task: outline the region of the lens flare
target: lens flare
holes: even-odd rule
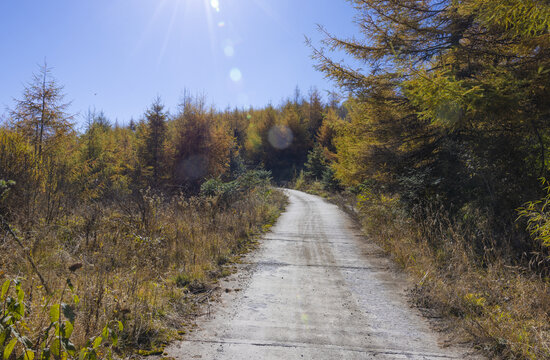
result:
[[[293,138],[293,134],[291,129],[286,126],[282,125],[276,125],[269,130],[268,135],[268,140],[272,147],[276,149],[281,150],[288,148],[292,144]]]
[[[231,45],[229,44],[224,47],[224,54],[228,57],[233,57],[235,52],[234,47]]]
[[[242,75],[241,71],[237,68],[232,68],[230,72],[230,77],[232,81],[237,82],[241,81],[242,79]]]
[[[201,178],[207,174],[209,162],[207,156],[200,154],[196,155],[193,155],[183,160],[178,166],[176,170],[179,177],[183,179],[190,180],[195,180]]]

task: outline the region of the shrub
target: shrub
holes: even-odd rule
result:
[[[522,208],[518,209],[519,218],[527,218],[527,228],[533,238],[541,245],[546,248],[550,248],[550,186],[546,179],[542,179],[542,183],[545,188],[546,194],[543,198],[536,201],[526,203]]]
[[[41,331],[37,331],[32,335],[28,318],[33,315],[31,309],[26,308],[25,299],[25,293],[19,280],[6,280],[1,288],[0,299],[2,310],[0,314],[0,352],[4,359],[31,360],[36,358],[42,360],[52,360],[73,358],[78,355],[79,360],[95,360],[103,358],[112,359],[112,348],[117,346],[119,333],[124,329],[120,321],[110,321],[103,329],[101,334],[90,339],[86,343],[81,349],[77,349],[71,341],[71,336],[75,329],[75,308],[79,303],[79,297],[73,294],[73,305],[61,302],[50,305],[51,298],[47,299],[42,306],[43,312],[49,314],[49,324]],[[71,292],[74,290],[70,280],[67,280],[67,285]],[[31,338],[34,334],[36,340]]]
[[[321,182],[325,190],[334,192],[336,191],[340,191],[342,188],[339,181],[338,180],[335,176],[335,172],[334,171],[331,167],[327,167],[324,171],[322,175]]]
[[[271,182],[271,172],[263,170],[254,170],[246,172],[233,181],[228,182],[224,182],[219,178],[215,178],[207,180],[201,185],[200,192],[201,195],[207,197],[218,197],[225,201],[230,201],[235,196],[259,187],[267,187]]]

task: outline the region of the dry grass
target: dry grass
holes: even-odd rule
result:
[[[327,198],[331,196],[330,192],[323,188],[323,184],[319,181],[306,181],[302,178],[298,177],[295,181],[292,188],[297,190],[306,192],[315,195]]]
[[[550,282],[527,269],[508,265],[503,254],[492,254],[482,259],[475,255],[469,240],[468,230],[455,228],[440,215],[434,215],[420,224],[412,221],[400,213],[396,199],[385,197],[359,197],[355,210],[366,234],[381,245],[414,279],[417,285],[413,292],[414,298],[418,306],[436,311],[451,323],[481,350],[492,358],[519,359],[550,359]]]
[[[72,341],[79,347],[91,336],[98,334],[108,320],[117,319],[124,323],[121,347],[151,349],[175,337],[185,327],[186,316],[196,310],[196,300],[191,293],[206,292],[213,280],[228,273],[221,268],[237,254],[245,250],[253,237],[276,219],[286,200],[282,193],[265,188],[257,188],[229,203],[213,198],[195,197],[191,198],[179,197],[168,199],[145,192],[141,202],[131,205],[90,206],[73,212],[68,216],[58,219],[53,226],[38,226],[26,233],[19,233],[33,257],[40,272],[51,289],[57,289],[49,296],[45,293],[37,277],[17,246],[8,236],[0,237],[0,279],[19,278],[23,280],[29,314],[27,322],[32,334],[36,335],[48,320],[48,315],[43,311],[45,303],[54,303],[69,298],[69,292],[62,293],[66,279],[70,278],[80,299]]]

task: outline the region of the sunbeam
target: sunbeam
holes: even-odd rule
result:
[[[181,5],[181,1],[177,1],[173,10],[172,13],[168,27],[167,33],[165,35],[162,47],[157,60],[157,67],[161,64],[168,45],[170,39],[173,31],[175,22],[179,14],[179,10]]]
[[[289,35],[296,36],[296,34],[292,33],[290,25],[284,22],[278,14],[274,11],[272,7],[265,2],[265,0],[252,0],[259,8],[279,26],[279,28]]]
[[[154,6],[154,10],[145,28],[141,33],[132,51],[132,57],[136,56],[142,49],[155,31],[155,27],[161,26],[167,28],[162,36],[162,43],[157,56],[157,66],[161,65],[170,46],[171,41],[176,36],[180,39],[179,43],[183,44],[183,37],[191,35],[188,33],[182,34],[182,29],[189,27],[186,16],[189,14],[195,20],[202,18],[206,20],[206,25],[208,29],[208,34],[210,46],[210,50],[212,57],[216,52],[216,42],[217,38],[216,30],[225,26],[225,22],[221,15],[222,4],[220,0],[158,0]]]
[[[215,34],[213,18],[212,13],[212,9],[219,13],[220,11],[220,5],[219,0],[203,0],[204,4],[207,22],[209,34],[211,55],[215,55]]]
[[[137,54],[142,47],[147,38],[160,17],[160,15],[166,4],[170,0],[161,0],[155,8],[155,10],[145,29],[142,33],[134,48],[132,53],[133,55]]]

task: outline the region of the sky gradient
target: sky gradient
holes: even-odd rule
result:
[[[318,44],[322,36],[317,30],[317,24],[322,24],[331,32],[344,37],[352,35],[356,30],[353,20],[354,10],[346,0],[67,0],[6,0],[0,2],[0,33],[2,53],[0,57],[0,113],[13,104],[13,98],[20,98],[23,88],[44,60],[53,68],[53,75],[64,88],[68,101],[72,101],[70,111],[80,120],[88,108],[103,110],[110,120],[126,124],[130,118],[139,119],[158,94],[169,109],[174,111],[184,90],[207,95],[207,102],[221,109],[228,107],[260,107],[269,103],[278,104],[283,98],[290,97],[297,85],[305,94],[313,85],[322,91],[334,89],[334,85],[313,68],[310,49],[305,45],[305,35]]]

